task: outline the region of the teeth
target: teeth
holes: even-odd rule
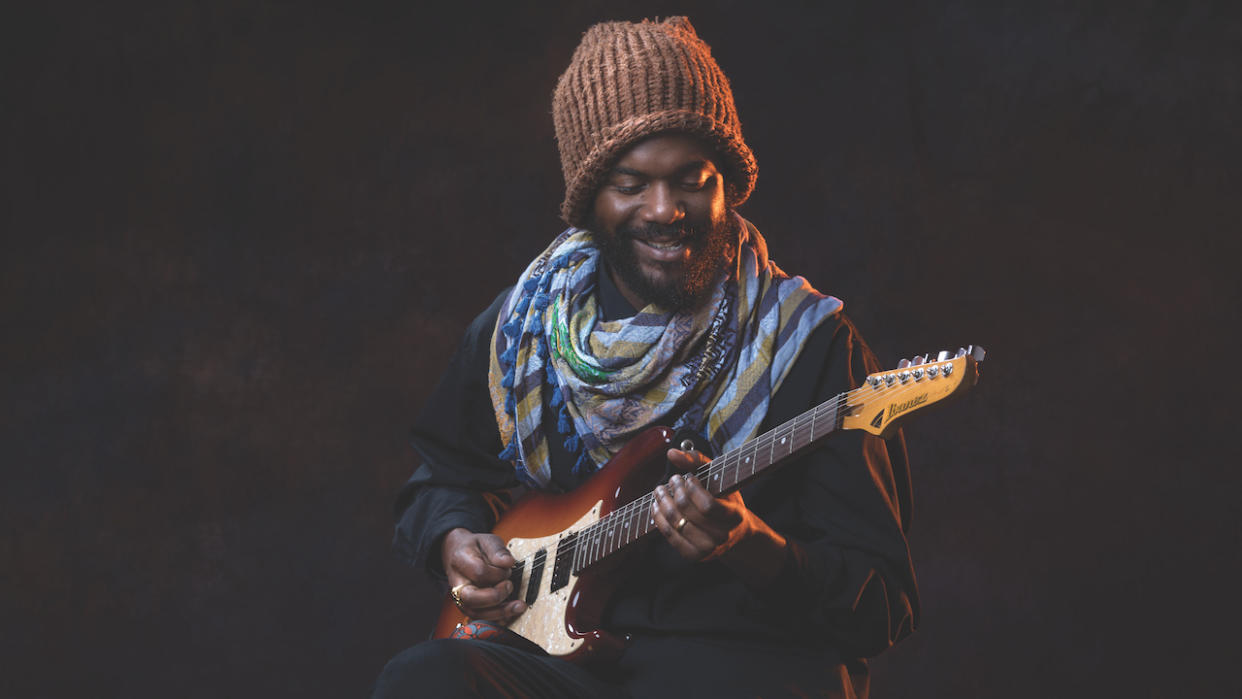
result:
[[[680,241],[671,242],[669,243],[661,243],[653,241],[644,241],[650,246],[658,249],[669,250],[679,248],[681,245]]]

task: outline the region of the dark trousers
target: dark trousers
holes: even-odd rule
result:
[[[373,699],[409,699],[415,697],[535,697],[539,698],[594,697],[796,697],[867,698],[869,685],[866,664],[860,661],[850,670],[826,658],[822,649],[810,650],[794,647],[775,648],[769,644],[676,637],[638,637],[634,639],[615,666],[586,668],[561,660],[486,641],[443,639],[425,642],[404,651],[390,661],[376,682]]]

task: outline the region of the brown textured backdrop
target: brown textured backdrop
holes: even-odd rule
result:
[[[767,235],[776,261],[843,299],[883,360],[975,342],[992,351],[981,386],[967,400],[918,420],[907,431],[916,473],[913,547],[925,604],[921,631],[876,662],[876,697],[1237,696],[1239,515],[1233,360],[1237,344],[1242,14],[1234,3],[861,2],[779,4],[762,10],[747,2],[636,3],[624,12],[600,0],[491,9],[455,3],[431,13],[415,4],[139,1],[117,4],[75,2],[9,13],[3,25],[3,245],[0,455],[0,694],[7,696],[361,696],[387,657],[424,636],[435,609],[431,588],[389,558],[390,498],[413,466],[404,435],[463,327],[559,228],[560,176],[550,117],[550,93],[582,30],[601,19],[688,13],[733,82],[746,135],[761,164],[757,192],[743,210]]]

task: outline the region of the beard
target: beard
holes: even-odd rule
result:
[[[613,231],[602,230],[594,224],[592,230],[601,231],[598,237],[602,256],[609,269],[630,289],[647,303],[675,312],[693,309],[706,300],[721,272],[733,261],[738,241],[738,224],[735,216],[725,215],[721,220],[698,226],[648,223],[641,226],[621,226]],[[675,237],[689,248],[690,254],[685,262],[662,264],[666,274],[656,276],[643,269],[635,247],[635,240],[664,240]]]

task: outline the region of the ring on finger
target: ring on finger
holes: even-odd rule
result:
[[[449,592],[451,599],[457,608],[464,611],[463,604],[460,594],[466,584],[463,583],[451,588]]]
[[[680,533],[683,530],[687,523],[687,519],[685,517],[681,517],[675,526],[676,531]]]

